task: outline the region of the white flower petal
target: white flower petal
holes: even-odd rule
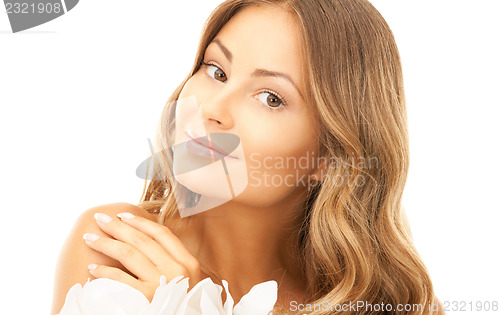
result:
[[[230,293],[229,292],[228,283],[226,280],[222,280],[222,283],[224,287],[226,294],[226,300],[224,303],[224,310],[225,314],[230,315],[232,315],[232,313],[234,305],[234,301]]]
[[[160,279],[160,285],[157,289],[151,303],[147,299],[141,292],[130,286],[114,280],[102,278],[87,282],[83,287],[79,284],[75,284],[68,292],[64,306],[59,315],[197,315],[201,314],[212,315],[266,315],[272,310],[277,299],[277,281],[269,281],[253,286],[249,292],[241,298],[240,302],[233,309],[234,301],[229,291],[227,280],[221,280],[227,296],[223,306],[221,296],[223,288],[215,283],[208,277],[198,283],[188,292],[189,278],[177,277],[166,283],[166,279],[163,275]]]
[[[155,292],[153,299],[150,305],[147,306],[140,315],[174,315],[179,305],[185,297],[187,292],[188,286],[188,278],[182,279],[183,276],[179,276],[173,279],[167,284],[165,284],[166,280],[165,276],[161,276],[160,281],[160,285]],[[183,280],[179,281],[181,279]]]
[[[176,314],[183,315],[195,315],[203,314],[202,303],[202,295],[203,297],[203,306],[210,305],[209,300],[216,308],[220,305],[221,312],[215,314],[223,314],[221,298],[220,295],[222,291],[222,287],[216,284],[209,278],[205,278],[205,279],[199,282],[187,293],[186,297],[179,307]]]
[[[207,290],[203,289],[201,293],[200,306],[201,314],[206,315],[225,315],[224,308],[223,310],[221,297],[220,295],[221,291],[218,292],[218,296],[214,297],[214,290]]]
[[[61,311],[58,315],[75,315],[84,314],[80,307],[78,302],[78,298],[81,294],[82,288],[81,284],[78,283],[71,287],[66,296],[65,302],[63,307]]]
[[[276,302],[277,298],[277,281],[268,281],[256,285],[252,287],[248,293],[242,297],[238,304],[233,309],[234,315],[267,315],[273,308]]]
[[[76,284],[69,290],[65,303],[59,315],[136,315],[150,303],[141,292],[126,284],[113,280],[104,278],[100,278],[86,283],[82,289],[80,284]]]

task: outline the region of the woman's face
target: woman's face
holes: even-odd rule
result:
[[[282,200],[298,189],[307,189],[309,175],[313,172],[312,159],[316,157],[317,131],[307,101],[303,97],[305,90],[302,74],[302,59],[297,24],[292,15],[277,7],[276,6],[247,7],[232,17],[206,49],[202,66],[187,82],[180,94],[176,110],[176,143],[190,140],[189,133],[199,136],[205,136],[209,133],[233,134],[239,137],[240,145],[229,157],[224,158],[225,166],[220,162],[211,164],[212,168],[207,167],[185,173],[176,178],[185,186],[203,195],[210,195],[255,206],[270,206]],[[206,165],[207,159],[188,151],[174,151],[174,170],[176,163],[197,163],[201,166]],[[233,186],[232,193],[227,183]]]

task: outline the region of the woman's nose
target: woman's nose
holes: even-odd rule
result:
[[[234,93],[229,93],[221,89],[212,93],[203,100],[199,109],[205,125],[206,123],[206,127],[225,129],[231,129],[234,125],[233,112],[235,108],[234,99],[235,101]]]

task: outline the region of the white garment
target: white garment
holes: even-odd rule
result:
[[[208,277],[198,283],[188,292],[188,279],[181,276],[174,278],[167,285],[165,276],[161,276],[160,285],[156,290],[154,297],[151,303],[141,292],[126,284],[111,279],[101,278],[89,281],[82,287],[80,283],[76,284],[69,290],[63,307],[59,315],[190,315],[194,314],[213,315],[267,315],[272,310],[277,299],[277,281],[268,281],[253,286],[249,292],[243,296],[237,305],[233,309],[234,302],[229,292],[227,280],[222,281],[227,297],[223,306],[221,297],[222,287],[216,284]]]

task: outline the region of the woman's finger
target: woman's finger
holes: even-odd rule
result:
[[[137,289],[138,285],[138,280],[129,274],[118,268],[102,265],[90,264],[88,267],[90,273],[96,278],[106,278],[118,281],[131,286]]]
[[[139,291],[151,302],[153,298],[159,283],[159,279],[155,282],[146,282],[135,278],[122,270],[121,269],[104,265],[90,264],[88,267],[90,273],[96,278],[105,278],[115,280],[119,282],[123,283],[132,287]]]
[[[164,226],[144,218],[136,216],[127,212],[116,215],[121,218],[123,222],[138,230],[143,232],[153,239],[177,261],[189,270],[190,273],[199,273],[200,266],[198,261],[187,249],[184,245],[171,230]],[[190,275],[195,278],[198,274],[194,274]]]
[[[94,216],[98,225],[103,231],[117,239],[133,246],[146,256],[154,265],[158,266],[173,265],[178,263],[165,251],[165,249],[148,235],[127,224],[125,224],[118,219],[114,218],[102,213],[96,213]]]
[[[125,268],[141,279],[154,282],[157,282],[161,275],[155,265],[144,255],[137,249],[130,245],[117,240],[105,237],[99,237],[98,235],[91,233],[86,233],[83,237],[89,247],[119,261]],[[168,278],[169,275],[164,275]]]

